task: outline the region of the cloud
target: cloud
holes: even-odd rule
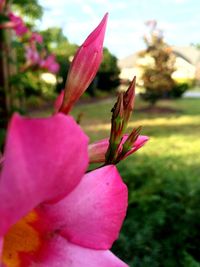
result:
[[[127,1],[117,0],[50,0],[39,0],[41,4],[45,7],[45,11],[44,18],[40,27],[44,28],[52,26],[58,26],[62,27],[69,41],[81,44],[87,36],[99,23],[105,12],[109,11],[109,17],[107,30],[105,39],[105,43],[109,50],[120,57],[126,56],[134,51],[139,50],[144,45],[142,39],[146,29],[143,22],[149,19],[157,19],[158,23],[158,27],[164,30],[164,35],[166,40],[169,44],[192,43],[196,43],[200,41],[199,26],[199,12],[200,2],[196,0],[151,0],[131,0]]]

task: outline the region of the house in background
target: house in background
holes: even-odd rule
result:
[[[200,84],[200,50],[193,46],[187,46],[183,47],[173,46],[172,50],[175,56],[175,67],[176,71],[173,74],[173,79],[180,81],[195,80]],[[142,82],[140,78],[142,74],[142,70],[141,66],[151,64],[153,59],[148,56],[141,58],[140,56],[141,50],[125,58],[118,61],[118,65],[121,71],[120,73],[120,77],[122,84],[131,81],[136,74],[139,86]]]

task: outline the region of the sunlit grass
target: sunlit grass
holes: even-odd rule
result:
[[[161,101],[158,104],[159,107],[168,107],[178,110],[174,113],[143,113],[136,110],[147,105],[137,98],[136,103],[136,109],[130,121],[128,131],[130,131],[133,127],[141,125],[143,126],[142,133],[144,135],[148,135],[150,138],[149,142],[139,151],[127,159],[118,166],[126,180],[130,175],[135,176],[142,176],[145,171],[150,169],[152,172],[147,175],[149,179],[153,176],[162,178],[167,176],[174,179],[177,177],[187,178],[193,180],[199,179],[200,171],[200,137],[200,99],[184,99],[169,101]],[[111,112],[110,111],[114,102],[114,98],[109,101],[79,106],[77,106],[73,113],[75,117],[82,111],[83,115],[81,125],[90,138],[91,142],[102,138],[109,137]]]

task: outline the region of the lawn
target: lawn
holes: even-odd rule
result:
[[[133,127],[143,125],[142,134],[150,137],[149,142],[139,151],[122,162],[118,165],[121,175],[129,187],[129,208],[126,220],[119,239],[114,246],[113,251],[124,260],[132,267],[177,267],[181,266],[188,267],[196,267],[200,266],[200,209],[199,211],[200,202],[200,99],[183,99],[171,101],[161,101],[157,106],[170,108],[178,110],[177,112],[165,114],[167,113],[143,113],[138,110],[146,105],[138,99],[136,99],[135,111],[129,124],[129,130]],[[91,140],[91,142],[109,136],[111,111],[114,99],[86,105],[78,105],[72,114],[76,117],[81,113],[81,125],[89,136]]]
[[[132,173],[133,175],[140,176],[148,169],[148,173],[146,178],[151,178],[151,174],[155,177],[175,177],[178,179],[188,178],[194,182],[199,179],[200,171],[199,165],[200,161],[200,99],[184,99],[173,101],[163,101],[157,104],[160,106],[169,107],[177,110],[177,112],[168,114],[160,114],[156,113],[152,114],[136,111],[146,104],[137,99],[134,113],[130,121],[128,131],[129,131],[136,126],[142,125],[142,134],[150,136],[150,139],[146,146],[120,164],[119,168],[123,176],[127,177],[127,173]],[[90,138],[91,142],[102,138],[109,137],[110,127],[111,108],[114,102],[114,98],[105,102],[96,103],[85,105],[80,105],[75,108],[73,114],[76,118],[81,112],[81,125]]]

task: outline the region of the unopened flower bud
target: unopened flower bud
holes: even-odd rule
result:
[[[124,114],[123,97],[123,93],[120,93],[118,97],[118,99],[113,108],[112,111],[111,130],[108,150],[106,154],[106,161],[107,163],[111,163],[116,157],[117,159],[117,154],[118,148],[120,144],[122,136],[123,136],[124,124]]]
[[[121,151],[125,154],[130,150],[131,150],[132,147],[134,143],[137,139],[141,130],[142,127],[141,126],[137,128],[134,128],[130,134],[127,139],[124,143],[123,146],[123,150]]]
[[[133,110],[134,106],[135,94],[135,88],[136,78],[135,75],[127,90],[124,95],[124,122],[126,126],[124,127],[126,127]]]
[[[79,49],[75,55],[69,70],[65,87],[65,93],[63,103],[61,107],[60,111],[66,114],[70,111],[74,104],[86,90],[94,78],[96,74],[100,64],[102,60],[103,50],[103,44],[106,27],[108,14],[106,14],[98,26],[88,37]]]

